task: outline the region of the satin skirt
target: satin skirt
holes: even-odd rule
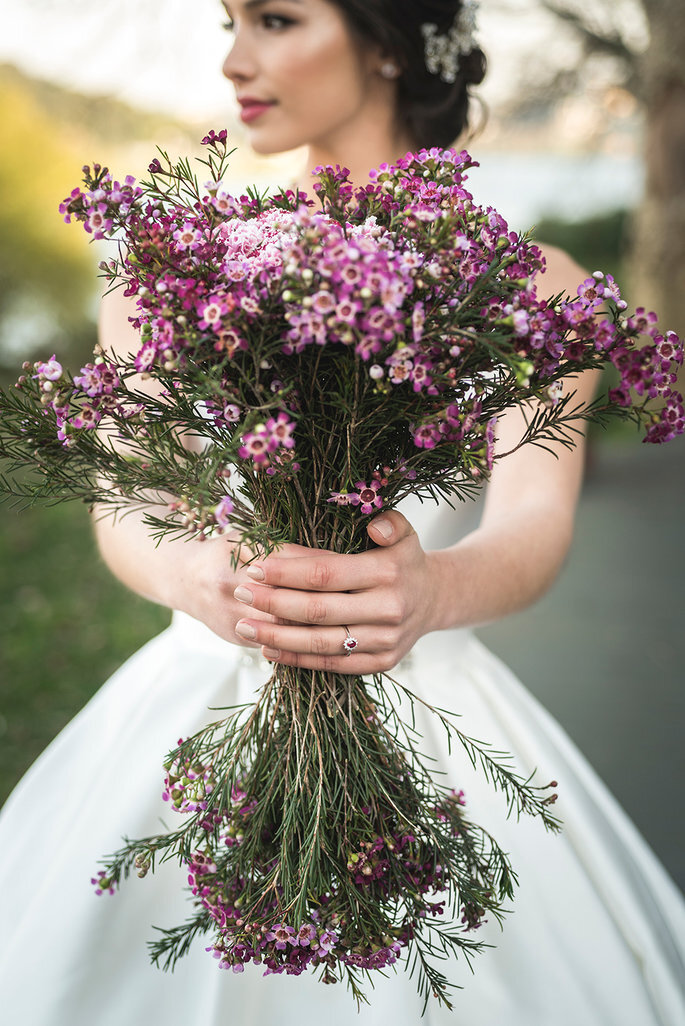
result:
[[[192,913],[182,868],[169,862],[142,881],[133,876],[115,896],[95,897],[90,881],[102,857],[120,847],[122,836],[141,837],[179,823],[162,799],[163,759],[176,742],[217,717],[216,708],[250,700],[270,670],[252,651],[230,645],[187,616],[175,613],[171,626],[126,662],[52,743],[19,784],[0,815],[0,1003],[3,1021],[14,1026],[255,1026],[299,1026],[324,1019],[327,1026],[403,1026],[475,1023],[479,1026],[683,1026],[685,1022],[685,906],[681,894],[638,832],[561,728],[500,661],[468,631],[446,631],[424,637],[396,671],[401,680],[430,703],[460,713],[463,732],[512,754],[522,774],[537,768],[540,782],[559,781],[558,813],[565,825],[561,835],[549,835],[537,820],[507,818],[507,802],[474,770],[458,745],[449,753],[441,726],[427,712],[418,715],[425,750],[450,786],[465,789],[469,816],[489,830],[509,854],[521,884],[503,928],[488,922],[477,933],[490,947],[468,964],[457,958],[443,970],[461,989],[454,992],[454,1012],[430,1003],[423,1019],[416,983],[402,967],[376,979],[361,1013],[344,985],[325,986],[312,975],[263,977],[260,967],[249,966],[242,975],[220,970],[201,937],[171,974],[150,965],[146,945],[156,928],[176,925]]]

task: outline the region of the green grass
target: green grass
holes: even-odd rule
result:
[[[33,760],[126,657],[168,623],[170,613],[135,596],[111,576],[98,555],[86,508],[70,503],[58,507],[20,511],[1,506],[0,557],[0,785],[0,803]]]

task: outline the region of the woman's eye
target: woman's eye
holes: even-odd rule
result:
[[[281,16],[273,14],[266,14],[261,16],[261,22],[265,29],[279,31],[294,23],[291,19]],[[235,22],[229,18],[222,23],[222,28],[228,32],[235,32]]]
[[[289,19],[278,15],[270,14],[265,14],[262,19],[265,28],[279,30],[286,27],[293,22]]]

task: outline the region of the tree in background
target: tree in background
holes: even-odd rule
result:
[[[643,201],[634,221],[630,260],[635,293],[643,303],[657,310],[663,323],[682,334],[685,330],[685,58],[685,8],[682,0],[533,0],[537,8],[553,16],[580,44],[582,57],[573,73],[553,76],[551,84],[566,91],[579,86],[588,63],[599,59],[611,64],[617,80],[641,102],[645,116],[644,156],[646,171],[646,187]]]
[[[663,321],[681,334],[685,331],[685,12],[682,0],[641,0],[650,24],[650,43],[640,62],[641,81],[646,112],[645,158],[647,171],[646,194],[636,221],[633,254],[634,275],[644,293],[646,302],[658,310]]]

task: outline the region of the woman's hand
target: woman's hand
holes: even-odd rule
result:
[[[171,608],[181,610],[203,623],[224,640],[245,647],[258,648],[260,643],[236,632],[236,625],[245,614],[245,606],[233,594],[242,586],[251,586],[252,582],[248,574],[251,566],[245,562],[254,558],[254,553],[244,546],[240,547],[237,537],[230,533],[201,541],[172,542],[167,547],[166,573],[157,577],[158,593],[154,598]],[[302,546],[291,544],[282,547],[278,552],[283,560],[298,558],[312,551]],[[276,623],[276,618],[268,612],[255,609],[253,619],[263,625]],[[238,559],[235,567],[236,546]],[[168,558],[173,550],[173,559]]]
[[[369,524],[368,533],[379,548],[351,555],[305,549],[278,553],[245,568],[245,578],[232,593],[244,611],[235,628],[237,636],[245,642],[262,646],[265,658],[284,664],[307,668],[367,674],[390,670],[412,647],[417,640],[435,627],[436,590],[431,553],[424,552],[413,529],[403,515],[394,510],[380,515]],[[350,657],[344,652],[345,626],[358,641],[358,647]]]

